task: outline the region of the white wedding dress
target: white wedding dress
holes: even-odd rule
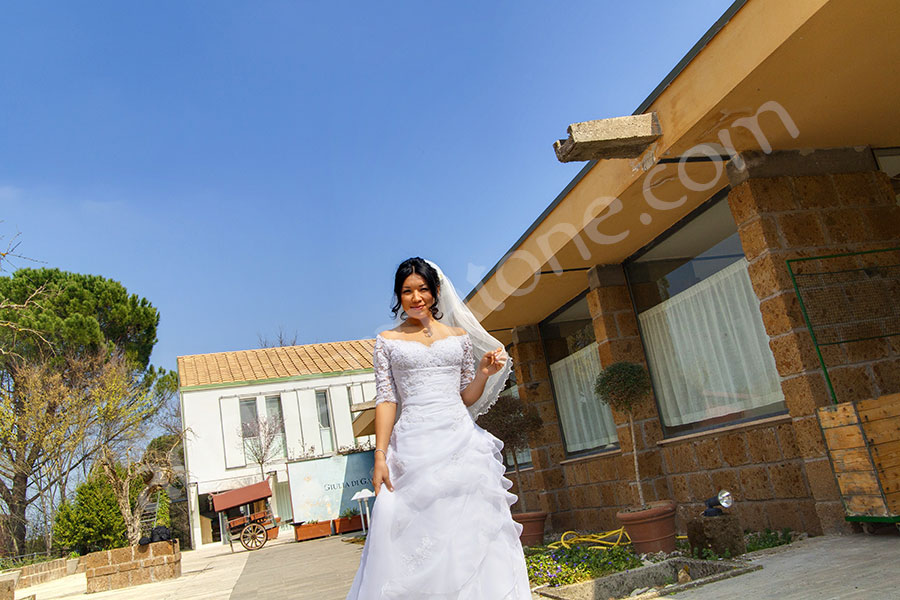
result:
[[[379,335],[375,340],[374,363],[377,388],[376,403],[399,400],[398,417],[385,455],[394,492],[382,487],[374,505],[370,529],[348,600],[531,600],[531,596],[522,547],[518,538],[522,527],[511,518],[510,507],[517,497],[506,490],[511,487],[501,460],[502,442],[474,423],[459,394],[474,379],[474,357],[469,335],[445,337],[427,345],[411,340],[387,339]]]

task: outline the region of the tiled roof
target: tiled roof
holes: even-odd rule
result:
[[[294,346],[195,355],[179,356],[177,360],[180,387],[223,384],[332,373],[373,368],[372,359],[375,339],[365,339]]]

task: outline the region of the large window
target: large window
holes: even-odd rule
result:
[[[256,398],[247,398],[239,400],[239,407],[244,455],[246,462],[253,462],[252,450],[258,439],[259,431],[259,422],[257,409]]]
[[[616,429],[609,407],[601,403],[594,392],[594,383],[600,371],[599,355],[593,327],[585,296],[581,296],[543,322],[540,328],[567,454],[578,454],[614,446],[617,442]]]
[[[321,454],[333,453],[334,449],[334,441],[333,430],[331,420],[329,396],[326,390],[316,390],[316,396],[317,412],[321,446]]]
[[[272,445],[273,449],[273,456],[287,458],[287,452],[284,423],[280,396],[269,396],[265,398],[266,406],[266,412],[270,434],[274,437]]]
[[[638,319],[663,424],[668,434],[697,430],[723,423],[750,419],[785,412],[785,406],[778,376],[762,320],[758,300],[752,288],[742,247],[726,199],[721,198],[690,217],[669,236],[626,263],[626,272],[638,314]]]

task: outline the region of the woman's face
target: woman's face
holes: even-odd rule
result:
[[[404,280],[401,290],[400,301],[402,309],[410,318],[419,320],[431,317],[430,307],[434,304],[434,296],[428,286],[424,278],[414,272]]]

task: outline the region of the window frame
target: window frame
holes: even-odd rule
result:
[[[286,460],[288,457],[286,430],[285,426],[283,404],[280,392],[271,394],[264,395],[264,402],[266,413],[266,418],[270,420],[273,416],[269,414],[269,401],[273,399],[277,400],[279,413],[278,418],[280,421],[282,451],[279,457],[272,460]]]
[[[330,433],[331,443],[331,450],[326,452],[324,448],[321,448],[320,456],[333,455],[337,453],[337,438],[334,424],[333,405],[329,387],[315,388],[314,393],[316,400],[316,421],[319,432],[319,443],[322,444],[322,432],[325,428],[321,427],[320,416],[320,412],[318,404],[319,393],[321,392],[325,398],[325,403],[326,413],[329,420],[329,424],[328,429]]]
[[[721,201],[727,202],[727,196],[731,190],[731,186],[725,186],[702,203],[653,240],[622,261],[622,268],[631,305],[637,324],[641,348],[646,358],[648,354],[645,339],[645,334],[638,315],[638,309],[633,290],[634,283],[630,275],[628,265],[636,261],[659,245],[675,235],[692,221],[714,205]],[[771,413],[749,416],[723,422],[710,423],[704,426],[691,428],[666,426],[662,418],[662,410],[653,377],[651,375],[651,388],[660,426],[664,439],[678,438],[687,435],[697,434],[721,428],[744,424],[785,414],[789,412],[786,404],[783,410]],[[647,363],[648,373],[653,368]]]
[[[582,300],[586,301],[587,296],[591,289],[587,288],[540,321],[538,325],[545,365],[547,369],[549,387],[557,416],[557,424],[560,434],[565,460],[590,456],[597,454],[603,454],[620,449],[620,443],[617,436],[616,442],[610,445],[571,452],[568,449],[565,433],[560,415],[559,401],[553,383],[548,356],[546,341],[544,334],[544,325]]]
[[[245,463],[245,466],[251,462],[253,462],[250,457],[247,456],[247,440],[259,436],[248,436],[245,429],[247,425],[244,421],[242,407],[245,405],[249,405],[253,406],[253,411],[257,424],[259,420],[259,413],[258,396],[249,396],[247,397],[238,397],[238,406],[241,423],[241,433],[242,451]]]

